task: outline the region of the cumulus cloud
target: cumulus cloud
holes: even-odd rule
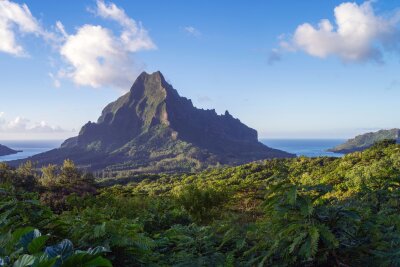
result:
[[[133,59],[133,53],[144,50],[149,50],[157,48],[145,29],[134,20],[127,16],[124,10],[111,3],[107,4],[102,1],[97,1],[96,9],[92,11],[99,17],[117,22],[121,28],[121,34],[115,35],[112,30],[99,25],[91,25],[87,24],[78,28],[76,33],[69,35],[65,30],[61,22],[57,22],[57,30],[63,34],[65,40],[60,49],[60,53],[68,64],[67,68],[59,72],[59,76],[72,79],[75,84],[92,87],[109,86],[124,89],[128,89],[132,82],[136,73],[135,63]]]
[[[7,120],[4,116],[5,112],[0,112],[0,133],[56,133],[67,132],[67,131],[58,126],[54,126],[50,125],[44,121],[38,122],[33,122],[30,120],[19,116],[11,120]]]
[[[72,68],[62,76],[71,78],[76,84],[94,87],[99,87],[105,85],[110,85],[118,87],[123,87],[130,78],[130,69],[132,68],[133,62],[130,56],[113,35],[111,31],[101,26],[85,25],[80,28],[76,34],[68,37],[66,42],[61,48],[60,52],[70,64]]]
[[[9,0],[0,0],[0,51],[17,56],[27,56],[28,54],[20,43],[20,35],[32,34],[48,41],[59,54],[63,60],[57,70],[49,74],[55,87],[61,87],[61,79],[69,79],[78,85],[95,87],[107,86],[125,90],[129,88],[139,70],[138,65],[134,59],[134,54],[139,51],[157,49],[145,28],[127,15],[124,10],[118,7],[113,3],[107,3],[102,0],[97,0],[95,8],[91,11],[99,18],[115,22],[121,30],[117,33],[110,29],[99,25],[84,24],[76,28],[76,32],[69,35],[61,21],[57,21],[51,32],[45,30],[31,13],[27,5],[15,3]]]
[[[290,40],[286,41],[281,41],[280,46],[281,50],[303,51],[312,56],[323,58],[333,55],[337,56],[342,60],[346,62],[363,62],[371,60],[382,63],[383,51],[399,51],[399,31],[398,26],[400,19],[400,13],[390,16],[382,16],[376,15],[373,9],[371,0],[359,5],[351,2],[342,3],[334,9],[335,25],[327,19],[322,19],[317,26],[306,23],[298,26]]]
[[[143,28],[141,24],[137,25],[136,21],[127,16],[124,10],[119,8],[113,3],[106,4],[103,0],[98,0],[96,14],[103,18],[112,20],[118,22],[122,26],[123,30],[120,36],[120,39],[124,45],[125,49],[131,52],[134,52],[142,50],[147,50],[154,49],[157,48],[149,36],[147,31]]]
[[[197,38],[201,36],[201,32],[192,26],[187,26],[182,29],[188,34],[192,36],[197,37]]]
[[[0,0],[0,51],[11,54],[17,56],[26,56],[27,53],[17,39],[17,36],[25,34],[33,34],[37,36],[40,36],[46,39],[53,38],[53,35],[47,32],[42,28],[37,20],[31,13],[27,5],[22,3],[22,5],[12,2],[8,0]]]

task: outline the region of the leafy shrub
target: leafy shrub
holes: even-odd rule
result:
[[[100,256],[108,251],[102,247],[97,247],[86,251],[74,250],[73,245],[70,241],[66,239],[55,245],[46,247],[46,243],[49,238],[49,236],[41,234],[39,230],[29,227],[16,229],[14,232],[9,232],[0,236],[0,266],[5,266],[24,267],[28,266],[35,267],[73,267],[77,266],[88,267],[111,267],[112,265],[110,261]]]
[[[182,187],[183,188],[176,188],[175,198],[177,203],[183,207],[196,222],[202,223],[206,223],[211,221],[212,219],[220,214],[218,210],[222,205],[228,201],[228,193],[225,191],[218,191],[213,188],[206,186],[202,188],[194,184],[190,184]]]
[[[69,248],[71,241],[82,254],[75,251],[68,254],[77,260],[90,258],[90,247],[97,246],[112,250],[105,256],[116,266],[337,266],[400,266],[400,146],[390,142],[338,158],[302,158],[258,162],[227,168],[212,169],[198,173],[145,175],[126,177],[122,186],[107,187],[111,182],[96,184],[93,176],[81,172],[69,160],[62,166],[49,166],[40,173],[28,164],[18,170],[0,163],[0,249],[1,265],[20,263],[31,265],[41,261],[54,260],[60,264],[61,254],[51,258],[45,256],[47,243]],[[31,225],[43,232],[50,233],[43,237],[39,231],[29,228],[29,235],[23,238],[40,246],[40,252],[32,253],[34,244],[25,248],[14,239],[15,243],[8,243],[16,233]],[[34,188],[28,186],[33,180]],[[72,266],[80,266],[76,261]]]

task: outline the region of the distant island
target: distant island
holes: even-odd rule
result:
[[[0,156],[5,156],[15,154],[21,152],[23,151],[20,151],[14,150],[6,146],[0,144]]]
[[[400,141],[400,129],[394,128],[396,129],[385,130],[381,130],[377,132],[372,132],[356,136],[356,137],[345,142],[345,143],[328,150],[328,151],[336,153],[341,153],[346,154],[358,151],[362,151],[373,146],[377,142],[385,140],[395,140],[398,144]]]
[[[174,88],[166,82],[160,71],[150,74],[143,72],[136,80],[128,93],[106,106],[97,122],[89,122],[83,126],[78,136],[66,140],[60,148],[34,156],[28,159],[37,162],[39,166],[50,164],[60,164],[67,158],[72,160],[79,166],[92,171],[104,171],[112,172],[131,171],[143,173],[148,172],[170,172],[200,170],[211,166],[228,165],[237,165],[257,160],[277,158],[291,158],[296,156],[279,150],[270,148],[259,142],[257,131],[245,125],[235,118],[227,111],[220,116],[213,110],[205,110],[194,107],[191,100],[180,96]]]

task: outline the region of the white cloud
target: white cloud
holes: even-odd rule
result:
[[[78,29],[78,32],[74,35],[70,35],[65,43],[61,48],[60,52],[65,58],[73,69],[67,72],[63,75],[72,79],[76,84],[94,87],[98,87],[106,85],[110,85],[116,87],[122,87],[127,86],[127,82],[132,78],[132,72],[133,62],[129,54],[121,45],[121,43],[116,39],[111,31],[101,26],[85,25]]]
[[[30,120],[19,116],[11,120],[7,120],[4,116],[5,112],[0,112],[0,133],[57,133],[68,132],[58,126],[49,125],[44,121],[37,123]]]
[[[52,133],[65,132],[67,131],[61,128],[62,127],[49,125],[46,123],[48,122],[42,121],[40,123],[36,123],[30,128],[27,130],[36,133]]]
[[[113,20],[117,22],[122,26],[123,30],[121,34],[120,38],[126,49],[131,52],[134,52],[142,50],[147,50],[154,49],[157,48],[149,36],[147,31],[143,28],[141,24],[137,25],[136,21],[127,16],[124,10],[119,8],[113,3],[109,3],[108,5],[101,0],[98,0],[96,14],[101,17],[107,19]]]
[[[20,5],[16,3],[6,0],[0,0],[0,51],[18,56],[26,56],[27,54],[22,45],[18,42],[17,38],[17,34],[35,34],[33,35],[44,37],[45,39],[52,38],[52,34],[48,33],[44,30],[42,28],[37,20],[31,13],[27,5],[25,4]]]
[[[0,125],[6,124],[5,123],[4,115],[5,113],[4,112],[0,112]],[[1,126],[0,128],[1,130]]]
[[[192,36],[197,37],[197,38],[201,36],[201,32],[192,26],[187,26],[182,29],[188,34]]]
[[[19,117],[17,117],[13,120],[9,121],[3,126],[3,130],[14,132],[19,132],[24,131],[29,128],[28,127],[29,120]]]
[[[62,21],[57,21],[56,24],[56,28],[59,33],[61,33],[61,35],[65,38],[69,37],[68,36],[68,35],[65,30],[64,25],[60,22]]]
[[[114,33],[112,30],[99,25],[84,25],[77,27],[75,34],[68,34],[61,21],[57,21],[52,32],[45,31],[38,21],[31,13],[27,5],[15,3],[9,0],[0,0],[0,51],[18,56],[27,56],[28,54],[19,41],[19,37],[28,34],[32,34],[47,40],[58,51],[65,63],[56,73],[49,74],[55,87],[60,87],[62,78],[71,79],[76,85],[95,87],[108,86],[125,90],[129,88],[139,70],[133,57],[136,52],[146,50],[157,49],[145,28],[127,15],[124,10],[118,7],[113,3],[106,3],[102,0],[96,1],[96,7],[93,11],[98,17],[116,22],[121,29],[119,33]]]
[[[303,24],[298,26],[293,35],[292,39],[288,41],[281,41],[280,45],[282,50],[300,50],[305,52],[312,56],[321,58],[325,58],[331,55],[335,55],[346,62],[361,62],[371,60],[378,62],[382,62],[382,55],[384,51],[392,51],[398,49],[399,33],[398,27],[399,19],[399,13],[389,17],[379,16],[375,14],[370,0],[359,5],[355,3],[347,2],[341,4],[334,9],[335,25],[326,19],[322,19],[316,27],[308,23]]]
[[[125,11],[119,8],[113,3],[107,4],[102,1],[97,1],[97,7],[93,12],[101,18],[108,19],[115,21],[121,26],[122,30],[119,36],[115,35],[112,30],[99,25],[84,25],[78,28],[76,34],[68,35],[61,22],[56,23],[57,29],[65,36],[65,40],[60,49],[60,53],[68,64],[68,68],[59,72],[59,76],[72,79],[78,85],[88,86],[92,87],[109,86],[119,88],[124,90],[128,89],[137,73],[133,57],[133,53],[144,50],[156,49],[155,45],[144,28],[126,15]]]

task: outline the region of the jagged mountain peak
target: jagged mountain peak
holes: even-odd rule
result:
[[[143,71],[137,78],[135,82],[139,82],[149,80],[157,81],[161,83],[166,81],[165,80],[164,75],[160,72],[162,71],[156,71],[152,73],[149,73],[145,71]]]
[[[60,149],[33,157],[33,160],[46,164],[69,158],[75,161],[79,164],[95,170],[107,168],[130,169],[139,169],[143,170],[150,168],[157,171],[166,169],[178,171],[195,168],[199,169],[218,164],[238,164],[255,160],[278,157],[290,157],[295,156],[285,152],[269,148],[258,142],[257,131],[245,125],[235,118],[227,111],[220,116],[213,110],[205,110],[194,107],[192,101],[179,95],[177,91],[167,82],[161,72],[157,71],[151,74],[144,72],[139,75],[131,87],[130,91],[105,107],[96,123],[90,122],[83,126],[78,136],[65,141]]]
[[[161,101],[162,100],[166,100],[167,97],[171,99],[172,98],[176,98],[180,97],[178,93],[166,80],[163,75],[159,70],[150,74],[146,72],[142,72],[137,78],[133,84],[129,92],[130,99],[131,101],[140,98],[144,95],[148,97],[154,98],[154,97]]]
[[[155,72],[150,74],[146,72],[142,72],[137,78],[133,84],[130,90],[130,94],[134,97],[143,93],[148,90],[150,90],[154,92],[166,93],[166,90],[168,90],[169,84],[166,82],[164,77],[160,71]]]
[[[146,115],[148,120],[150,117],[156,115],[158,108],[158,114],[163,108],[159,106],[171,104],[174,105],[173,101],[180,101],[180,97],[178,93],[165,79],[163,75],[159,70],[150,74],[146,72],[142,72],[137,78],[133,84],[129,92],[122,96],[120,98],[106,106],[98,120],[98,123],[112,123],[114,120],[117,113],[122,109],[132,109],[132,105],[136,107],[136,111],[139,116]],[[166,122],[165,118],[160,120]]]

